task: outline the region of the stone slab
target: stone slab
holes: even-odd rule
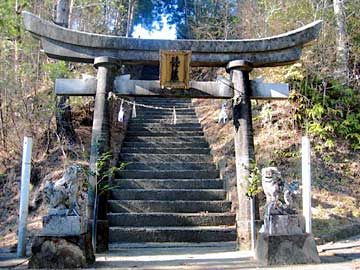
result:
[[[61,236],[78,235],[86,233],[88,230],[88,224],[87,220],[79,216],[43,216],[43,228],[40,235],[45,236]]]
[[[311,234],[285,235],[272,235],[260,233],[258,239],[256,247],[256,258],[260,264],[265,265],[283,265],[302,264],[319,263],[321,262],[318,253],[315,242]]]
[[[270,235],[288,235],[301,234],[305,232],[305,220],[303,216],[295,215],[271,215],[269,220],[269,224],[263,225],[263,226],[260,231],[262,233],[266,233]]]
[[[153,97],[164,97],[209,98],[215,99],[213,98],[227,99],[232,98],[234,94],[232,82],[224,78],[220,78],[216,81],[206,81],[202,82],[192,81],[189,83],[191,88],[186,90],[174,89],[160,89],[160,82],[155,80],[123,80],[119,75],[114,81],[114,93],[120,96]],[[96,92],[96,78],[90,78],[86,79],[55,79],[55,92],[57,95],[76,96],[93,96]],[[289,85],[285,83],[264,83],[260,80],[253,80],[251,83],[251,98],[256,99],[287,99],[289,91]],[[169,111],[170,115],[173,111]]]

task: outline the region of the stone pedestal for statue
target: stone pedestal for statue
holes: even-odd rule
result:
[[[84,207],[81,199],[82,189],[81,168],[77,166],[71,166],[66,169],[62,178],[55,182],[50,181],[46,183],[44,190],[45,198],[49,205],[48,215],[43,217],[43,229],[33,240],[31,249],[32,255],[29,264],[29,268],[50,268],[54,269],[81,268],[86,267],[95,262],[95,258],[91,240],[91,233],[88,220],[84,214]]]
[[[316,244],[311,234],[305,233],[305,220],[303,216],[297,215],[294,205],[294,200],[299,186],[297,182],[288,183],[283,180],[280,173],[276,167],[267,167],[262,170],[262,184],[267,201],[265,208],[264,224],[259,233],[256,248],[256,258],[262,265],[284,265],[297,264],[320,263],[320,259],[317,251]],[[284,203],[279,200],[283,192]]]
[[[56,269],[79,268],[87,267],[88,266],[95,262],[95,258],[91,242],[91,234],[87,224],[88,224],[87,220],[79,216],[45,216],[43,219],[43,229],[39,235],[35,236],[31,248],[32,256],[29,262],[29,268],[52,268]]]
[[[261,264],[268,265],[282,265],[297,264],[320,263],[320,259],[317,251],[316,244],[311,234],[304,233],[304,222],[303,217],[294,215],[272,215],[268,225],[269,230],[259,233],[256,249],[256,258]]]

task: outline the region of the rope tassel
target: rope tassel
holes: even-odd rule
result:
[[[132,114],[132,118],[136,118],[137,117],[136,110],[136,103],[134,100],[133,105]]]
[[[177,121],[177,119],[176,110],[174,106],[173,109],[173,125],[176,125]]]
[[[124,122],[124,113],[123,104],[123,100],[122,100],[118,114],[118,121],[120,122]]]

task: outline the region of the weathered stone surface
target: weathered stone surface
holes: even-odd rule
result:
[[[271,235],[290,235],[301,234],[306,231],[305,230],[305,221],[303,217],[302,216],[294,215],[271,215],[270,218],[270,229],[268,233]]]
[[[59,236],[38,236],[34,238],[32,245],[32,256],[29,262],[29,268],[50,268],[55,269],[78,268],[86,267],[91,264],[94,263],[95,259],[91,244],[91,238],[90,233],[75,236],[57,237]]]
[[[43,228],[40,235],[54,236],[79,235],[88,232],[87,223],[88,225],[87,219],[79,216],[43,216]]]
[[[258,239],[256,250],[256,258],[261,264],[268,265],[282,265],[297,264],[320,263],[320,259],[317,251],[315,242],[311,234],[285,235],[271,235],[260,233]]]
[[[224,84],[223,79],[216,82],[202,82],[190,81],[190,87],[192,88],[186,90],[172,89],[160,89],[160,82],[156,80],[122,80],[119,75],[114,82],[114,93],[121,96],[142,96],[146,97],[149,96],[154,97],[158,96],[167,97],[180,97],[184,98],[188,97],[199,98],[231,98],[233,95],[233,88],[231,84],[230,85]],[[57,79],[55,83],[55,91],[56,95],[87,96],[95,95],[96,89],[96,79]]]
[[[156,80],[122,80],[120,76],[115,78],[113,93],[120,96],[152,97],[153,98],[158,96],[165,97],[177,97],[208,98],[227,98],[232,98],[234,94],[232,82],[224,78],[219,78],[215,81],[200,82],[194,81],[190,82],[190,89],[185,90],[173,89],[174,90],[160,88],[160,82]],[[92,78],[93,79],[56,79],[55,84],[55,91],[56,95],[77,96],[94,96],[96,92],[96,79]],[[289,90],[289,84],[264,83],[259,80],[251,81],[251,98],[256,99],[287,99]]]
[[[191,66],[225,66],[229,62],[236,59],[242,59],[253,63],[255,67],[259,67],[285,65],[297,61],[301,55],[301,50],[304,45],[317,38],[321,25],[321,21],[317,21],[292,31],[277,36],[259,39],[237,40],[226,41],[222,40],[211,41],[201,40],[148,40],[93,34],[71,30],[56,25],[27,12],[23,12],[23,16],[25,28],[33,34],[37,38],[41,39],[44,51],[51,57],[59,59],[92,63],[94,58],[101,56],[107,56],[116,58],[122,60],[124,64],[137,64],[142,63],[159,64],[159,54],[160,50],[185,50],[192,51]]]

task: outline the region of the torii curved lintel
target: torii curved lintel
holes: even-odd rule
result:
[[[229,61],[240,59],[251,62],[256,67],[280,66],[293,63],[300,59],[302,48],[308,43],[317,38],[321,27],[321,21],[316,21],[295,30],[276,36],[258,39],[230,40],[164,40],[148,39],[128,38],[117,36],[95,34],[77,31],[61,27],[32,14],[24,11],[22,14],[26,29],[36,37],[42,41],[42,46],[45,52],[50,57],[70,61],[93,63],[94,59],[99,56],[108,56],[118,59],[127,64],[159,64],[159,54],[160,50],[188,50],[192,51],[192,55],[191,66],[225,66]]]

